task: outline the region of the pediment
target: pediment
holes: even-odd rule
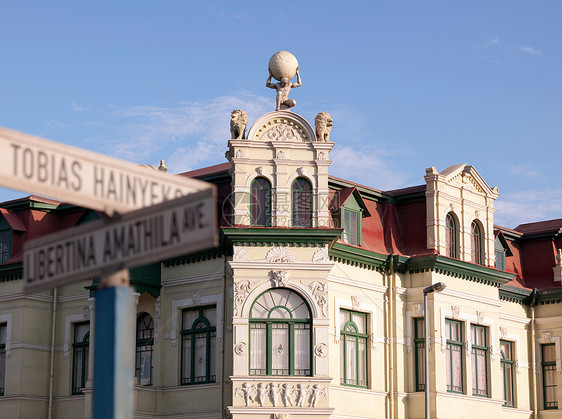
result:
[[[304,118],[297,114],[287,111],[275,111],[264,115],[257,120],[251,127],[247,136],[247,140],[257,141],[312,142],[315,138],[314,130]]]
[[[457,165],[451,166],[441,172],[440,175],[444,177],[447,184],[459,187],[471,189],[479,193],[495,197],[499,196],[496,188],[491,189],[474,167],[466,164],[459,164]]]

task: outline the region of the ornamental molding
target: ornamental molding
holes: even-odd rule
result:
[[[309,288],[311,289],[312,293],[316,300],[318,306],[320,307],[322,315],[327,318],[327,303],[328,305],[327,298],[327,282],[314,281],[309,284]]]
[[[324,248],[322,248],[317,250],[314,254],[312,258],[312,262],[315,263],[329,263],[330,261],[328,251]]]
[[[233,261],[248,261],[250,260],[249,256],[244,248],[240,247],[236,247],[234,248],[233,257]]]
[[[451,306],[452,318],[456,320],[459,319],[460,315],[460,307],[457,305],[453,305]]]
[[[548,343],[552,343],[552,331],[541,331],[544,342],[548,344]]]
[[[414,314],[415,316],[419,317],[424,315],[423,303],[415,303],[413,304]]]
[[[266,258],[266,262],[283,263],[295,263],[295,257],[291,251],[287,248],[283,247],[275,247],[268,251]]]
[[[234,316],[239,316],[241,313],[242,307],[244,303],[254,287],[252,283],[248,280],[243,280],[236,282],[234,282],[233,287],[233,295],[234,305],[233,312]]]
[[[314,351],[315,355],[320,358],[324,358],[326,357],[328,352],[327,345],[324,343],[320,343],[315,346]]]
[[[270,383],[264,383],[250,384],[245,382],[239,387],[234,388],[234,396],[243,398],[246,406],[258,405],[262,407],[266,405],[275,407],[282,406],[287,407],[291,406],[298,407],[303,407],[307,402],[309,407],[315,407],[320,397],[327,398],[327,391],[325,387],[322,387],[318,384],[311,385],[299,384],[294,385],[286,383],[280,384],[272,382]]]
[[[154,341],[157,342],[159,341],[159,331],[161,312],[161,298],[162,297],[158,296],[155,301],[154,312]]]
[[[485,313],[482,311],[477,310],[476,312],[477,320],[479,324],[483,323],[485,318]]]
[[[198,306],[200,304],[201,296],[202,294],[200,290],[196,290],[194,291],[193,291],[191,299],[194,306]]]
[[[277,152],[277,159],[287,159],[287,153],[285,151],[281,150]]]
[[[236,344],[234,348],[234,353],[235,351],[236,355],[241,356],[247,353],[247,346],[245,342],[240,342]]]
[[[360,298],[357,296],[351,296],[352,309],[356,311],[359,310],[360,304]]]
[[[271,271],[271,278],[273,282],[275,287],[279,288],[280,287],[285,287],[288,285],[289,281],[289,275],[288,271],[283,271],[279,270],[281,271]]]
[[[506,339],[507,335],[508,335],[508,331],[507,327],[501,326],[500,327],[500,335],[501,339]]]

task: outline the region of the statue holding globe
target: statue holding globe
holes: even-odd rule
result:
[[[276,89],[277,93],[276,100],[276,110],[286,110],[296,105],[296,101],[288,97],[291,89],[302,85],[299,70],[298,61],[294,55],[287,51],[279,51],[272,56],[269,62],[268,71],[269,69],[269,76],[266,82],[266,87]],[[290,81],[296,74],[297,80],[296,84]],[[272,83],[272,77],[280,82],[277,83]]]

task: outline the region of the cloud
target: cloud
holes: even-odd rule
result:
[[[407,183],[407,178],[406,174],[396,170],[387,164],[385,157],[385,153],[369,146],[358,148],[353,148],[345,147],[334,157],[330,169],[330,175],[348,180],[381,190],[390,190],[402,187]]]
[[[246,93],[242,93],[238,95],[218,97],[206,102],[179,102],[175,105],[160,107],[149,105],[132,106],[113,110],[108,118],[118,127],[117,139],[108,143],[109,153],[132,161],[147,162],[147,159],[158,160],[164,156],[172,156],[172,160],[168,157],[170,170],[180,172],[187,170],[182,167],[172,168],[172,162],[178,162],[178,156],[188,156],[188,150],[193,153],[201,153],[203,149],[199,144],[204,143],[209,151],[203,155],[210,157],[211,149],[215,160],[224,160],[224,153],[230,134],[229,124],[231,111],[236,108],[244,109],[248,113],[250,122],[270,110],[271,99]],[[190,156],[189,162],[203,161]]]
[[[484,44],[485,46],[489,46],[498,45],[500,44],[500,39],[498,37],[494,37],[496,38],[491,39]]]
[[[560,218],[562,211],[562,189],[548,189],[544,190],[529,190],[506,194],[501,196],[496,203],[497,211],[495,215],[495,223],[509,228],[513,228],[520,224]]]
[[[523,165],[510,165],[508,168],[509,172],[515,175],[518,175],[524,177],[537,179],[543,177],[540,173],[536,171],[529,166]]]
[[[72,102],[71,107],[72,110],[77,112],[81,112],[89,110],[88,108],[77,104],[74,102]]]
[[[540,50],[534,49],[533,47],[527,46],[521,46],[520,49],[521,52],[532,55],[543,55],[543,52]]]

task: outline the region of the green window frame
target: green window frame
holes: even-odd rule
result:
[[[420,392],[425,390],[425,350],[424,327],[424,318],[423,317],[419,318],[414,318],[414,339],[415,355],[414,353],[415,361],[415,391]]]
[[[488,371],[489,365],[488,356],[487,327],[472,324],[471,329],[472,347],[471,351],[472,371],[472,393],[474,396],[485,397],[489,397],[488,386]]]
[[[137,318],[136,341],[135,372],[136,385],[149,386],[153,384],[152,367],[154,336],[154,329],[152,317],[147,313],[141,313]]]
[[[471,262],[475,264],[483,264],[483,256],[482,229],[477,221],[473,221],[471,224]]]
[[[368,345],[367,322],[367,314],[349,310],[341,309],[340,314],[340,384],[345,386],[368,388]]]
[[[361,211],[358,211],[343,207],[342,210],[342,226],[344,229],[343,234],[343,238],[346,243],[357,246],[361,244],[362,239],[361,235],[362,231],[362,216]]]
[[[541,344],[542,362],[543,386],[544,408],[545,410],[554,409],[558,409],[557,392],[557,383],[556,360],[556,351],[554,343]]]
[[[250,352],[249,361],[249,369],[250,375],[261,376],[312,376],[312,321],[309,307],[305,300],[299,294],[292,290],[284,288],[276,288],[267,290],[258,296],[250,308],[249,331]]]
[[[312,197],[312,185],[310,181],[303,177],[298,177],[293,181],[291,189],[292,201],[292,227],[312,227],[313,198]]]
[[[73,355],[72,382],[72,394],[74,395],[83,394],[82,388],[85,388],[89,373],[88,369],[89,355],[89,344],[90,326],[89,322],[81,322],[79,323],[74,323]]]
[[[263,226],[267,227],[271,226],[272,190],[270,181],[264,177],[256,177],[251,184],[251,226]]]
[[[12,255],[13,231],[9,224],[3,216],[0,216],[0,263],[3,263],[10,259]]]
[[[456,320],[446,319],[445,322],[446,349],[446,370],[447,392],[456,393],[464,393],[464,386],[463,381],[464,373],[462,331],[462,322]]]
[[[500,362],[503,381],[503,396],[504,402],[503,406],[514,407],[514,377],[513,370],[514,366],[513,355],[513,346],[511,341],[500,340],[500,351],[501,357]]]
[[[446,220],[445,227],[446,233],[445,237],[446,245],[446,256],[453,258],[458,258],[458,244],[458,224],[455,217],[451,212],[446,215]]]
[[[181,353],[181,370],[180,385],[186,385],[203,384],[216,382],[216,306],[200,306],[202,307],[189,308],[182,310]]]
[[[4,323],[0,325],[0,396],[4,396],[5,386],[6,359],[6,349],[7,329],[7,325],[8,324]]]

